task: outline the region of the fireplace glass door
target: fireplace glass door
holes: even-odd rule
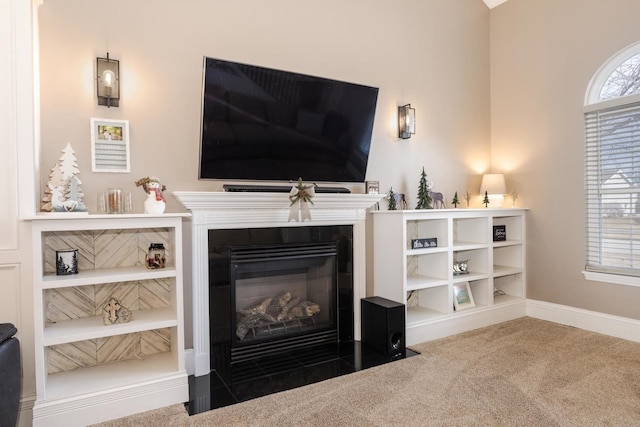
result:
[[[337,270],[336,261],[337,251],[335,243],[305,244],[232,247],[230,251],[230,278],[233,313],[232,314],[233,347],[237,356],[247,351],[277,350],[281,348],[292,348],[298,340],[307,343],[311,338],[326,341],[328,335],[334,342],[337,335]]]

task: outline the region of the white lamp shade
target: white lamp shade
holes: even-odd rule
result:
[[[504,195],[506,192],[506,186],[504,174],[484,174],[482,180],[480,190],[480,194],[484,196],[485,192],[489,195]]]

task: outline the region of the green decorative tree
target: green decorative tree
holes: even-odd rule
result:
[[[388,194],[388,210],[397,210],[396,200],[395,195],[392,188],[390,188],[390,190]]]
[[[482,202],[485,206],[487,209],[490,202],[487,191],[485,191],[484,197]]]
[[[456,191],[455,193],[452,202],[452,203],[454,206],[454,208],[457,208],[457,205],[460,204],[458,197],[458,195]]]
[[[432,199],[430,194],[430,190],[429,186],[427,182],[427,176],[423,167],[419,183],[416,209],[432,209]]]

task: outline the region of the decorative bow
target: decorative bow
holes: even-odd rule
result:
[[[299,178],[297,186],[293,186],[289,194],[290,208],[289,221],[299,221],[311,220],[310,210],[308,204],[309,203],[313,205],[312,197],[316,194],[312,185],[308,186],[304,185],[301,178]]]

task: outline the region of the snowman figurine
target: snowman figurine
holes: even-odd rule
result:
[[[166,206],[166,202],[164,197],[162,193],[162,186],[159,179],[156,177],[150,177],[146,185],[146,189],[148,194],[147,198],[144,203],[144,207],[145,213],[150,214],[162,214],[164,211]]]

